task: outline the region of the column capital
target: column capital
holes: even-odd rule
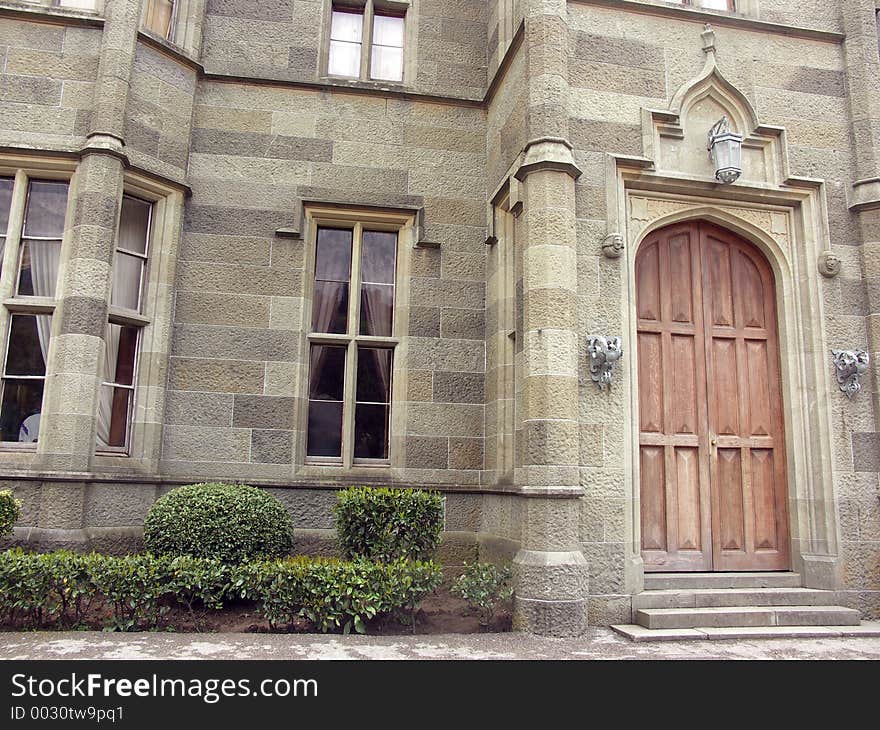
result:
[[[545,171],[549,170],[562,172],[571,176],[575,180],[581,176],[582,172],[575,162],[572,145],[566,139],[553,137],[544,137],[529,141],[525,146],[522,163],[513,176],[521,182],[532,172]]]

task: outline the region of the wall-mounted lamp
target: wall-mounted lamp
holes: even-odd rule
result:
[[[741,161],[743,136],[730,131],[728,118],[724,115],[711,129],[708,134],[708,149],[711,161],[716,165],[715,178],[723,183],[728,184],[735,182],[742,173]]]

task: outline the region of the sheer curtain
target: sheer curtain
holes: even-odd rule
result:
[[[113,406],[114,388],[102,384],[100,391],[97,422],[97,437],[98,445],[105,447],[110,445]],[[105,330],[105,360],[103,381],[107,383],[115,382],[121,330],[121,326],[107,323]]]
[[[55,241],[46,241],[30,240],[26,242],[30,250],[31,278],[35,296],[54,298],[56,284],[60,263],[60,244]],[[51,319],[49,315],[36,315],[39,340],[44,363],[47,359]]]

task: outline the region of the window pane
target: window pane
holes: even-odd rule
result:
[[[348,295],[348,284],[318,281],[315,285],[313,302],[312,327],[313,332],[340,334],[347,333]]]
[[[393,232],[371,231],[365,231],[363,235],[362,274],[362,282],[393,284],[395,280],[395,266],[397,242],[397,234]]]
[[[2,261],[5,250],[5,245],[12,194],[14,183],[14,178],[0,178],[0,272],[2,272]]]
[[[377,15],[374,17],[373,36],[372,41],[374,45],[391,46],[402,48],[404,44],[404,18],[400,17]]]
[[[96,5],[95,0],[60,0],[58,4],[63,7],[76,8],[78,9],[91,10],[95,9]]]
[[[361,290],[360,334],[375,336],[392,336],[394,287],[389,285],[369,284],[363,284]]]
[[[316,279],[330,281],[348,282],[350,278],[352,239],[352,230],[322,228],[318,230],[316,261]]]
[[[113,278],[111,298],[111,305],[132,310],[139,311],[140,289],[144,260],[138,257],[117,252],[114,261]]]
[[[371,71],[370,75],[372,79],[394,81],[401,81],[403,76],[403,50],[400,48],[389,47],[374,45],[372,49],[371,66]]]
[[[36,380],[14,380],[8,379],[3,381],[3,397],[0,409],[0,440],[9,442],[35,443],[38,438],[44,381],[40,379]]]
[[[323,401],[310,401],[307,441],[307,455],[322,457],[341,457],[343,403],[339,402]]]
[[[133,385],[134,369],[136,358],[139,328],[127,325],[110,324],[107,325],[105,336],[105,364],[103,378],[104,382],[122,385]]]
[[[351,264],[352,230],[321,228],[318,232],[316,259],[316,277],[312,307],[312,331],[341,334],[347,332],[349,297],[349,283]]]
[[[166,38],[170,38],[172,29],[171,25],[174,3],[168,0],[147,0],[147,8],[144,19],[144,27],[162,37]]]
[[[0,236],[5,236],[7,232],[8,221],[14,183],[14,178],[0,178]]]
[[[5,366],[5,376],[44,376],[49,344],[51,328],[51,315],[13,315],[11,321],[7,355]]]
[[[355,78],[359,77],[360,73],[361,44],[357,44],[338,41],[331,41],[330,46],[328,65],[328,74]]]
[[[729,0],[697,0],[694,4],[698,5],[704,8],[724,10],[729,10]]]
[[[151,204],[130,196],[124,196],[121,210],[118,247],[124,249],[141,254],[146,256],[150,219]]]
[[[346,347],[315,345],[311,347],[310,360],[310,384],[309,397],[313,400],[342,401],[343,397]]]
[[[103,385],[101,389],[96,438],[98,447],[123,447],[127,446],[130,421],[130,408],[134,391],[127,388],[119,388]]]
[[[67,198],[68,186],[67,182],[30,181],[24,229],[24,237],[40,237],[61,238],[64,230],[64,221]]]
[[[17,293],[22,296],[55,297],[60,263],[61,244],[57,241],[32,240],[22,242],[22,248],[19,278]]]
[[[358,403],[355,412],[354,457],[364,459],[388,459],[389,406],[385,405],[364,404]]]
[[[334,9],[332,13],[331,32],[331,40],[345,41],[355,43],[360,43],[362,38],[363,15],[357,12]]]
[[[359,347],[358,352],[357,379],[357,393],[356,398],[358,402],[389,403],[390,399],[392,364],[392,350],[386,349]]]

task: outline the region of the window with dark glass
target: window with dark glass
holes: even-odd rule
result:
[[[362,6],[333,5],[331,16],[327,72],[330,75],[374,80],[399,82],[403,80],[405,20],[404,11],[396,11],[384,6],[377,7],[372,0],[367,0]]]
[[[68,181],[34,179],[20,171],[15,177],[0,177],[0,264],[5,257],[12,265],[13,270],[9,286],[12,297],[7,303],[7,315],[3,321],[5,335],[0,402],[0,441],[7,443],[33,444],[38,441],[52,321],[59,271],[68,192]]]
[[[393,337],[397,248],[398,236],[395,231],[371,230],[358,223],[349,228],[317,227],[309,366],[309,402],[306,452],[309,458],[336,463],[385,461],[389,458],[391,387],[395,341]]]
[[[151,203],[127,194],[123,196],[113,269],[109,319],[105,329],[105,353],[103,379],[98,405],[96,438],[98,450],[123,450],[129,445],[135,391],[136,369],[141,331],[143,324],[136,315],[141,313],[145,272],[148,259],[152,212],[153,207]]]

